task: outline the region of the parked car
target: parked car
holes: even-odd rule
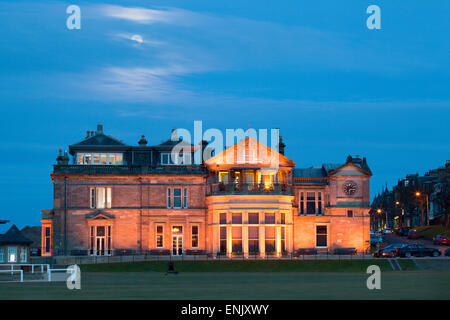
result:
[[[444,253],[444,255],[450,257],[450,247],[446,249]]]
[[[409,230],[408,233],[407,238],[410,239],[418,239],[422,237],[417,231],[413,230]]]
[[[382,232],[383,235],[388,234],[392,234],[393,233],[392,229],[386,228],[387,229],[383,229]]]
[[[405,246],[397,249],[397,255],[401,257],[408,257],[415,256],[419,257],[424,256],[431,256],[436,257],[441,255],[441,251],[439,249],[433,248],[427,248],[423,245],[419,244],[409,244]]]
[[[401,248],[407,245],[408,244],[394,243],[396,244],[391,244],[381,249],[380,249],[373,253],[373,256],[376,257],[395,257],[397,253],[397,249]]]
[[[450,245],[450,242],[449,237],[445,234],[439,234],[441,235],[435,235],[437,236],[433,239],[433,243],[435,244],[442,245]]]
[[[398,233],[396,233],[400,236],[407,236],[410,229],[409,227],[403,227],[398,229]]]
[[[382,243],[383,241],[383,236],[374,234],[371,234],[370,237],[370,243],[373,244]]]

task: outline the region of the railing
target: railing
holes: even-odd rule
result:
[[[273,184],[269,185],[259,184],[252,184],[234,183],[230,184],[220,183],[211,183],[207,185],[207,196],[214,195],[266,195],[293,195],[291,186],[287,184]]]
[[[26,267],[30,267],[32,273],[34,274],[37,267],[39,267],[39,269],[40,273],[44,273],[44,267],[45,267],[47,271],[49,268],[49,264],[0,264],[0,267],[10,267],[10,271],[19,271],[14,269],[16,268],[14,267],[21,267],[19,268]]]
[[[98,174],[109,174],[128,175],[151,174],[199,174],[206,175],[207,171],[206,167],[195,165],[181,165],[183,166],[175,165],[146,166],[126,165],[54,165],[54,174],[87,174],[91,175]]]
[[[20,273],[20,282],[23,282],[23,270],[0,270],[0,273],[11,273],[11,275],[14,273]]]
[[[323,185],[327,184],[328,180],[328,178],[319,178],[301,177],[293,177],[293,181],[294,185],[300,185],[311,184],[315,185],[320,184],[318,185]]]

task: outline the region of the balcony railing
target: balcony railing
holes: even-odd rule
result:
[[[208,173],[206,168],[202,166],[191,165],[191,166],[182,165],[180,166],[176,165],[146,166],[140,166],[132,165],[134,166],[122,165],[54,165],[54,174],[77,174],[100,175],[106,174],[117,175],[129,175],[152,174],[172,174],[189,175],[196,174],[207,175]]]
[[[268,185],[260,184],[254,184],[232,183],[228,184],[222,183],[210,183],[207,187],[207,196],[214,195],[293,195],[291,186],[287,184],[272,184]]]

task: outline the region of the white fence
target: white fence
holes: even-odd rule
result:
[[[0,270],[0,273],[10,273],[12,275],[14,273],[20,273],[20,282],[23,282],[23,270]]]

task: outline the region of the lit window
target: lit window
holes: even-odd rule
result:
[[[327,226],[316,226],[316,246],[319,247],[327,247]]]
[[[156,247],[159,248],[163,248],[164,244],[164,240],[163,242],[164,235],[163,234],[164,230],[163,226],[157,226],[156,231]]]
[[[119,165],[123,164],[123,154],[121,153],[77,153],[76,158],[76,163],[79,165],[90,165],[92,164],[97,165]]]
[[[232,227],[232,252],[237,253],[241,253],[242,251],[242,227]]]
[[[275,233],[275,227],[270,227],[266,226],[265,229],[265,251],[269,253],[271,253],[275,252],[275,242],[276,238]]]
[[[259,227],[255,226],[251,226],[249,227],[248,228],[248,240],[249,252],[254,253],[260,252],[259,251]]]
[[[198,226],[192,226],[192,248],[198,248],[199,244],[199,230]]]
[[[225,227],[220,227],[220,252],[222,253],[226,253],[227,251],[227,228]]]
[[[111,187],[97,187],[95,188],[91,188],[90,191],[90,207],[93,208],[111,208],[112,202],[112,194]]]
[[[15,246],[10,246],[12,247],[8,247],[8,262],[17,262],[17,247]]]

